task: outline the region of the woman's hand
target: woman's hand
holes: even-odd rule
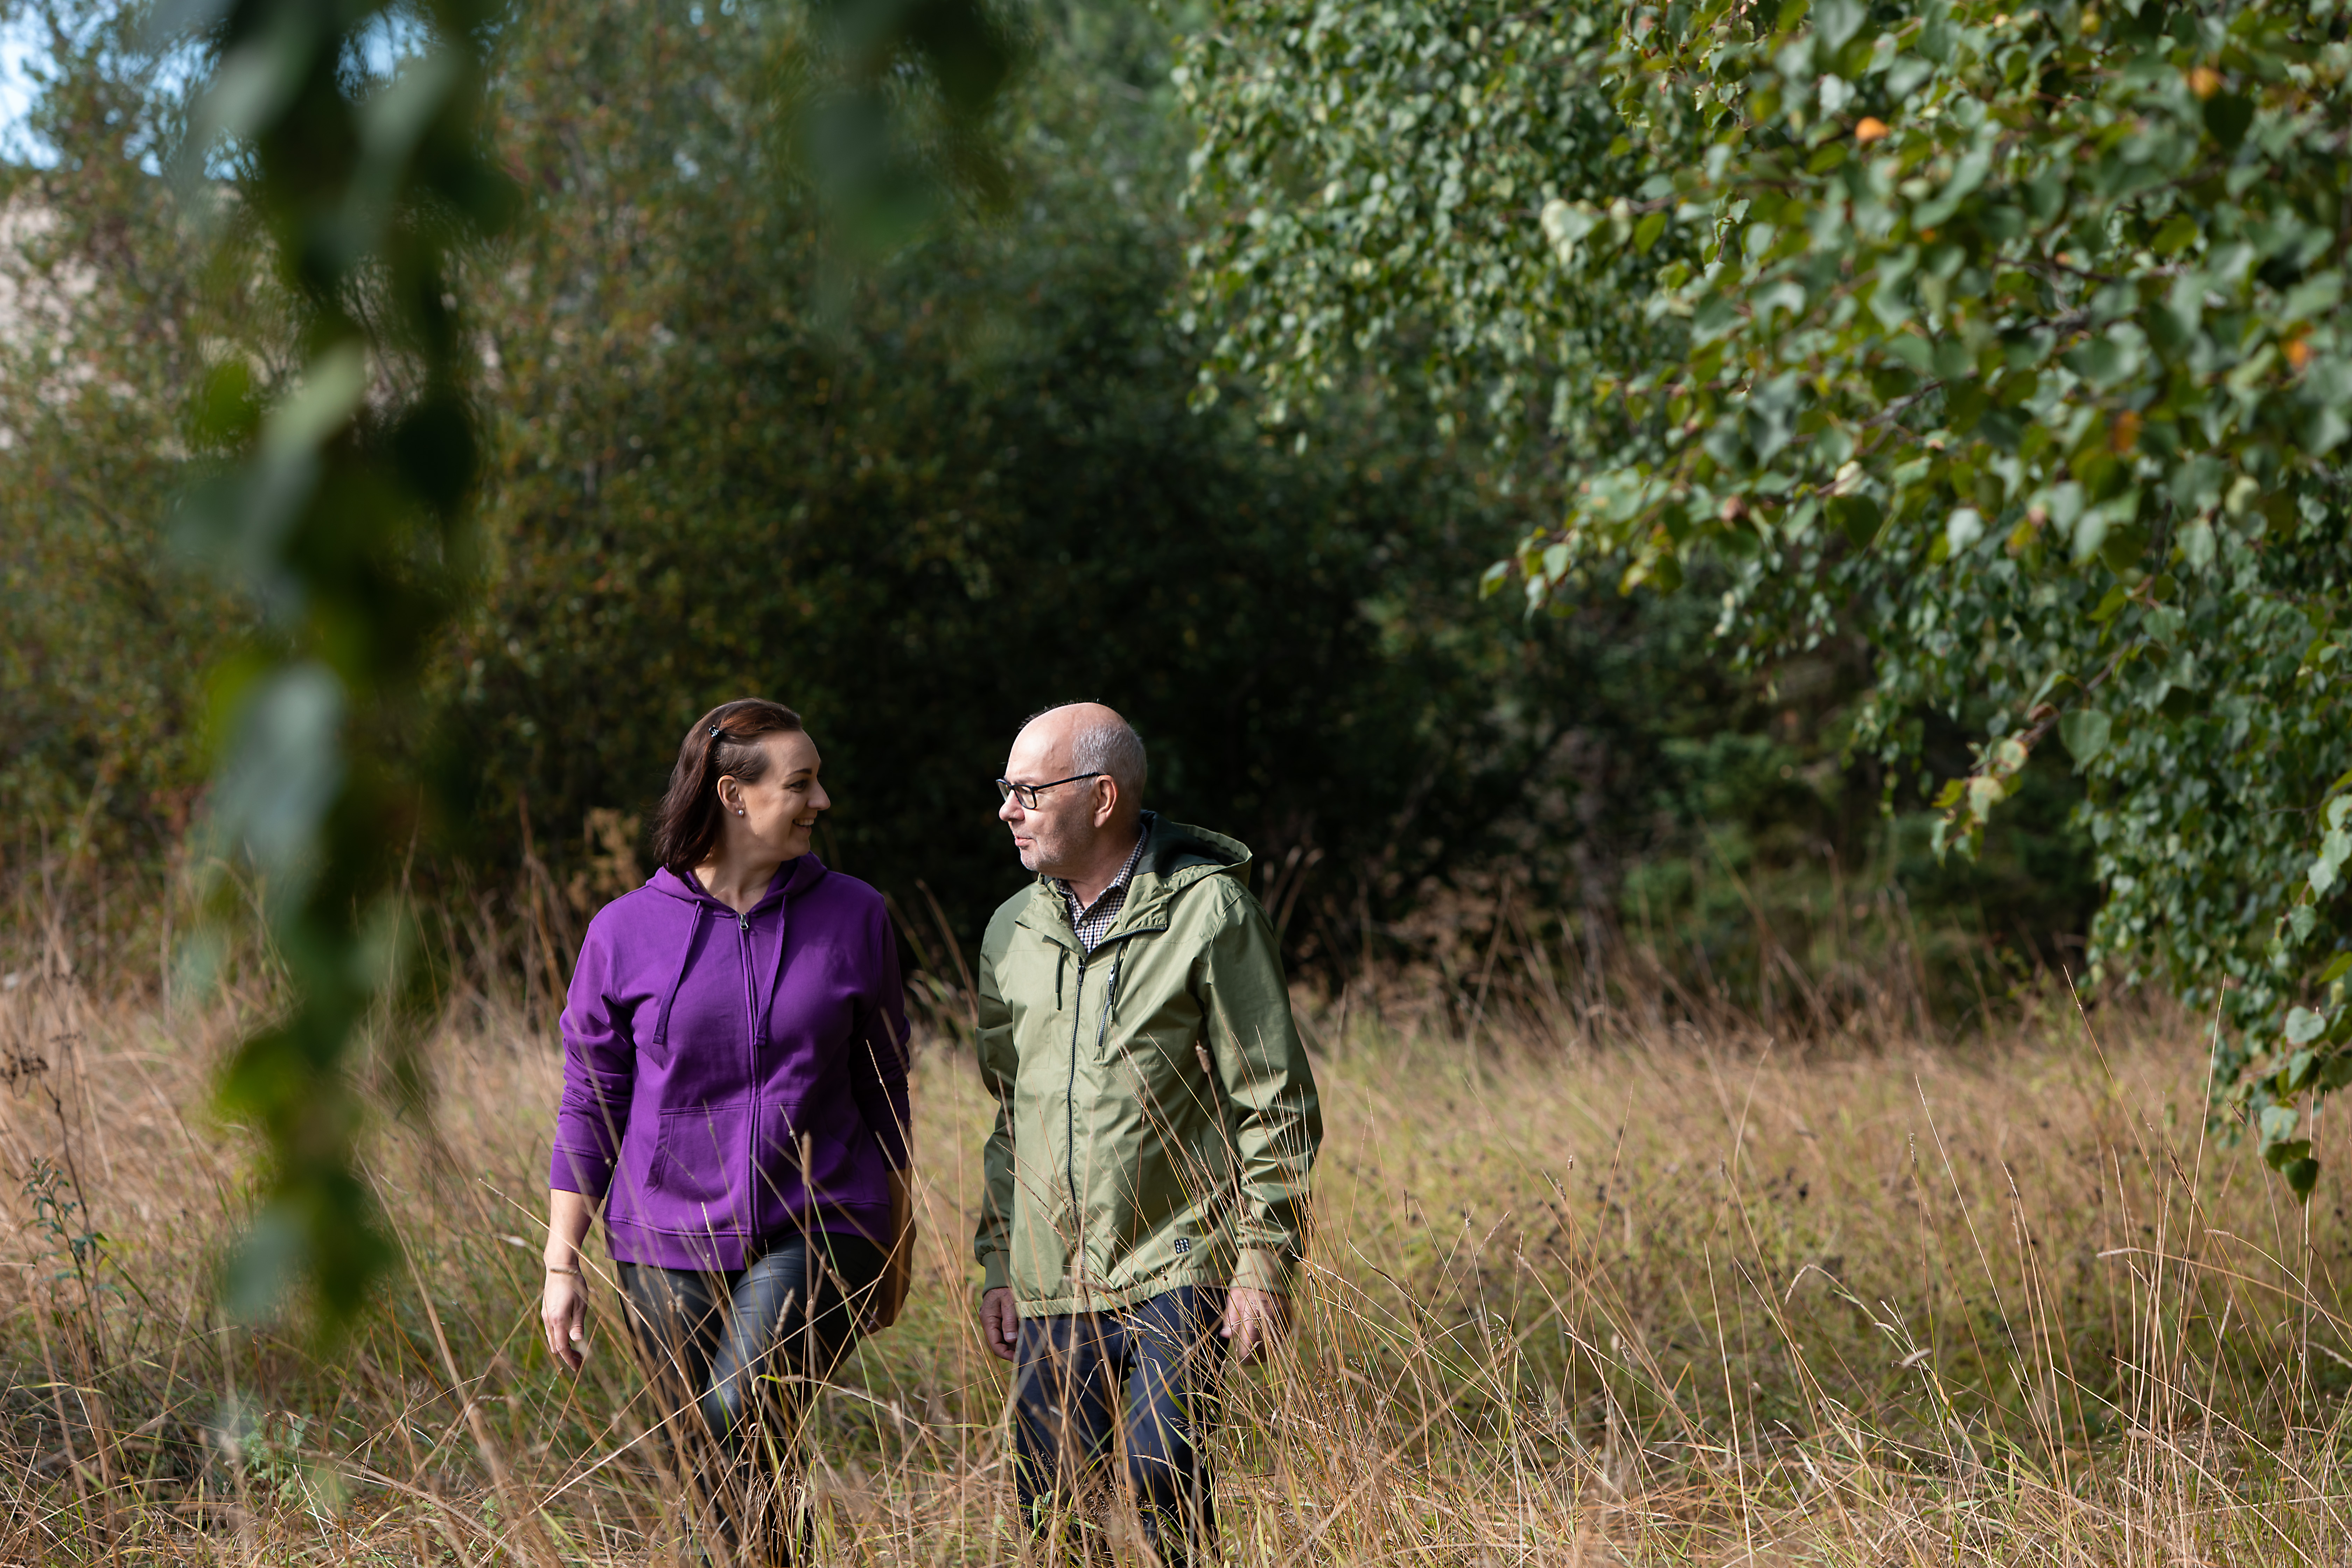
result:
[[[587,1349],[584,1328],[587,1300],[581,1274],[548,1272],[542,1290],[541,1318],[549,1349],[558,1362],[576,1373],[583,1363]]]
[[[582,1194],[561,1189],[551,1190],[549,1232],[544,1259],[547,1271],[542,1288],[541,1319],[550,1352],[560,1363],[575,1373],[582,1365],[588,1347],[584,1332],[586,1296],[580,1248],[593,1223],[594,1205]]]

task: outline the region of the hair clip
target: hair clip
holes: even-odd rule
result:
[[[719,738],[721,734],[721,726],[714,724],[709,727],[709,736],[714,739]]]

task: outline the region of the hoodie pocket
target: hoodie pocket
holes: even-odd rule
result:
[[[788,1213],[806,1203],[855,1199],[856,1184],[852,1152],[834,1117],[812,1113],[813,1108],[796,1104],[772,1104],[761,1107],[753,1157],[753,1178],[764,1208],[778,1207]],[[846,1108],[835,1107],[836,1115]]]
[[[657,1142],[648,1177],[649,1187],[682,1201],[704,1205],[727,1206],[736,1192],[744,1161],[749,1106],[734,1104],[668,1110],[662,1114]]]

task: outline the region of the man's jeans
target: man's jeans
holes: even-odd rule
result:
[[[1124,1449],[1126,1479],[1151,1548],[1170,1568],[1192,1562],[1214,1563],[1215,1521],[1205,1447],[1213,1422],[1225,1344],[1218,1333],[1226,1295],[1222,1289],[1183,1286],[1118,1312],[1020,1320],[1016,1343],[1014,1426],[1017,1486],[1022,1513],[1034,1532],[1046,1530],[1058,1508],[1071,1531],[1097,1531],[1115,1430]]]

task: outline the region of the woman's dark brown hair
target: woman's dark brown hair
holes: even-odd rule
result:
[[[721,811],[715,786],[719,778],[731,775],[747,785],[761,779],[770,762],[765,737],[803,731],[802,720],[793,710],[768,700],[750,698],[721,704],[698,720],[684,739],[654,828],[653,849],[657,863],[684,877],[703,861],[720,837]]]

